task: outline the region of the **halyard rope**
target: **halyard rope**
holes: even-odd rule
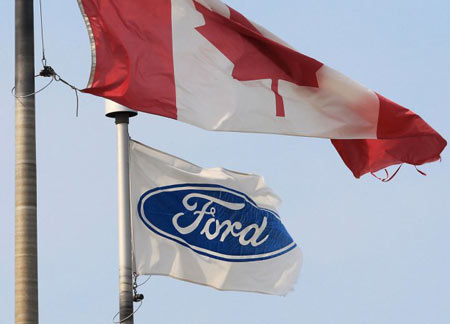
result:
[[[42,0],[39,0],[40,19],[41,40],[42,50],[42,64],[44,68],[47,64],[47,60],[46,62],[45,52],[44,35],[43,18],[42,4]]]
[[[141,307],[143,303],[143,301],[140,301],[140,303],[136,310],[135,310],[129,315],[122,320],[118,321],[115,321],[116,317],[118,316],[120,312],[117,312],[115,316],[114,316],[112,320],[114,324],[119,324],[124,322],[129,319],[136,314]]]

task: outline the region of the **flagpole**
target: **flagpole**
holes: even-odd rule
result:
[[[117,152],[118,174],[118,228],[119,250],[119,303],[120,323],[133,324],[133,280],[132,273],[133,269],[132,264],[131,233],[130,198],[129,165],[129,134],[128,130],[129,118],[137,115],[136,112],[111,101],[106,101],[106,117],[115,118],[115,122],[117,127]]]
[[[35,98],[34,94],[35,88],[34,76],[35,72],[34,59],[34,13],[32,0],[15,0],[15,7],[15,140],[15,282],[15,324],[38,324],[38,276],[37,253],[37,214],[36,169],[35,118]]]

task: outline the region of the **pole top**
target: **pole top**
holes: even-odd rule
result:
[[[125,113],[128,114],[128,117],[133,117],[137,115],[137,112],[113,101],[106,99],[105,102],[105,116],[107,117],[114,118],[119,114]]]

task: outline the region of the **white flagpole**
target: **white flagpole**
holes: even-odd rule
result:
[[[106,117],[115,118],[115,122],[117,126],[118,189],[118,227],[119,249],[119,301],[120,323],[134,324],[133,313],[133,286],[131,236],[130,194],[129,167],[129,134],[128,130],[129,118],[137,115],[136,112],[111,101],[106,101]]]
[[[35,86],[34,77],[35,73],[34,58],[34,34],[33,1],[27,0],[15,0],[15,93],[16,97],[15,104],[15,324],[38,324],[38,292],[37,225],[36,162],[35,127]]]

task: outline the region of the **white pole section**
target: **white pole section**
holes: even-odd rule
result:
[[[131,234],[130,197],[129,164],[129,134],[128,130],[129,118],[137,115],[136,112],[112,102],[107,101],[106,106],[106,116],[115,118],[115,122],[117,126],[117,152],[118,174],[118,228],[119,250],[119,295],[120,323],[133,324],[133,290]]]
[[[34,58],[34,37],[33,0],[15,0],[15,93],[17,97],[15,101],[15,324],[38,324],[38,284],[37,245],[37,214],[36,169],[35,118],[35,86],[34,77],[35,73]]]

